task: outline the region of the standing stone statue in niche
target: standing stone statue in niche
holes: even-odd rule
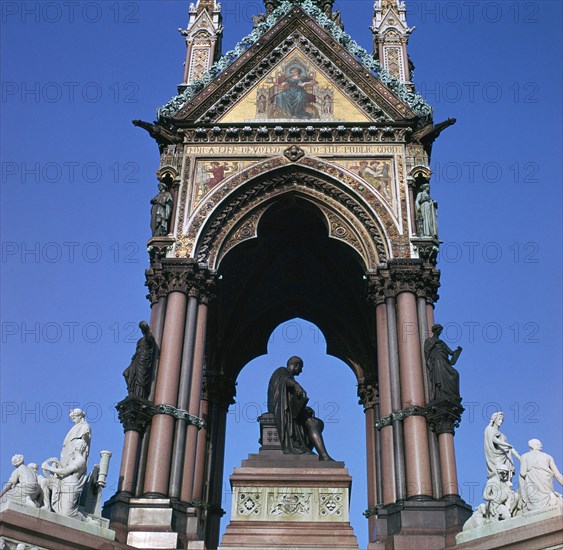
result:
[[[430,188],[429,184],[424,184],[416,197],[415,203],[417,215],[418,230],[417,231],[419,237],[427,237],[438,238],[437,213],[438,204],[431,197],[429,192]]]
[[[37,506],[37,500],[41,493],[41,488],[38,481],[37,476],[34,470],[24,464],[24,458],[22,454],[17,454],[12,457],[11,462],[15,469],[10,476],[8,481],[0,494],[0,500],[3,497],[10,501],[35,507]]]
[[[286,367],[280,367],[272,374],[268,388],[268,412],[274,415],[279,438],[284,454],[311,454],[313,448],[317,450],[321,461],[332,461],[326,450],[322,434],[324,423],[314,416],[313,410],[307,406],[308,398],[306,392],[295,379],[303,370],[303,362],[301,358],[294,356],[289,359]]]
[[[151,200],[151,228],[153,237],[164,236],[168,235],[170,228],[170,221],[173,205],[173,198],[166,185],[162,182],[158,184],[159,194]]]
[[[146,398],[148,394],[151,370],[156,348],[156,342],[148,324],[146,321],[140,321],[139,327],[143,335],[137,342],[136,350],[131,360],[131,363],[123,373],[127,386],[129,396],[133,396],[142,398]]]
[[[499,411],[492,414],[489,424],[485,429],[484,436],[484,447],[487,469],[487,478],[490,479],[496,477],[499,470],[507,472],[509,481],[511,481],[515,471],[513,456],[520,460],[519,455],[509,443],[505,435],[500,432],[500,427],[504,420],[504,413]]]
[[[563,500],[561,494],[554,492],[553,482],[554,478],[563,486],[563,476],[559,471],[553,458],[549,454],[542,452],[542,443],[537,439],[531,439],[528,443],[530,451],[523,454],[520,459],[520,472],[519,491],[524,513],[543,511],[555,507],[563,507]]]
[[[424,353],[429,376],[429,385],[430,401],[434,401],[447,400],[455,402],[461,402],[459,382],[459,373],[454,367],[462,350],[461,346],[452,351],[444,341],[439,338],[443,330],[442,325],[437,324],[432,327],[433,336],[425,340],[424,347]]]

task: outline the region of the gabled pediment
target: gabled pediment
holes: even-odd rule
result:
[[[175,111],[168,119],[178,123],[236,123],[270,121],[337,121],[386,123],[399,122],[412,124],[421,115],[393,90],[388,76],[385,84],[339,42],[319,22],[300,7],[294,6],[246,50],[242,49],[237,59],[188,100],[178,96],[165,109],[166,114]],[[241,43],[251,43],[252,34]]]
[[[312,61],[296,46],[264,76],[244,95],[229,108],[216,122],[223,123],[317,121],[328,122],[371,122],[374,118],[352,99],[316,64]]]

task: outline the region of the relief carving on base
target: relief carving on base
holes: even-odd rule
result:
[[[268,493],[268,510],[270,515],[277,516],[308,516],[311,512],[311,507],[312,493],[308,492],[309,493],[293,493],[289,494],[277,493]]]
[[[343,497],[341,494],[329,493],[320,493],[320,516],[341,516],[343,507]]]
[[[262,496],[260,492],[241,492],[238,496],[238,515],[245,516],[260,515],[261,513],[262,499],[261,501]]]

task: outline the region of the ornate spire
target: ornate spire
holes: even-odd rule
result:
[[[406,11],[405,2],[398,0],[376,0],[372,30],[374,38],[374,56],[388,73],[397,78],[403,83],[410,84],[414,67],[408,56],[407,47],[409,37],[414,28],[409,28],[406,21]]]
[[[179,86],[180,92],[189,84],[201,77],[221,55],[221,46],[223,29],[221,11],[221,5],[215,0],[198,0],[196,4],[190,4],[188,25],[186,29],[179,29],[180,33],[185,36],[187,49],[183,83]]]

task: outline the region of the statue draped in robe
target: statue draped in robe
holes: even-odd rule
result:
[[[314,411],[307,406],[308,398],[304,389],[293,378],[302,372],[303,362],[300,358],[294,356],[289,359],[286,367],[280,367],[272,374],[268,388],[268,412],[273,414],[283,454],[314,454],[311,450],[316,449],[321,461],[330,461],[334,460],[327,453],[322,434],[324,427],[323,421],[314,416]]]
[[[151,370],[156,346],[156,341],[146,321],[140,321],[139,326],[143,335],[137,342],[136,350],[127,369],[122,373],[126,381],[129,395],[143,398],[147,397],[149,386]]]
[[[425,340],[424,347],[424,353],[429,376],[429,385],[430,401],[449,400],[455,402],[461,402],[459,380],[459,373],[453,366],[456,362],[462,350],[459,346],[454,352],[449,348],[445,342],[440,339],[440,335],[443,329],[442,325],[434,325],[432,328],[433,336]]]

